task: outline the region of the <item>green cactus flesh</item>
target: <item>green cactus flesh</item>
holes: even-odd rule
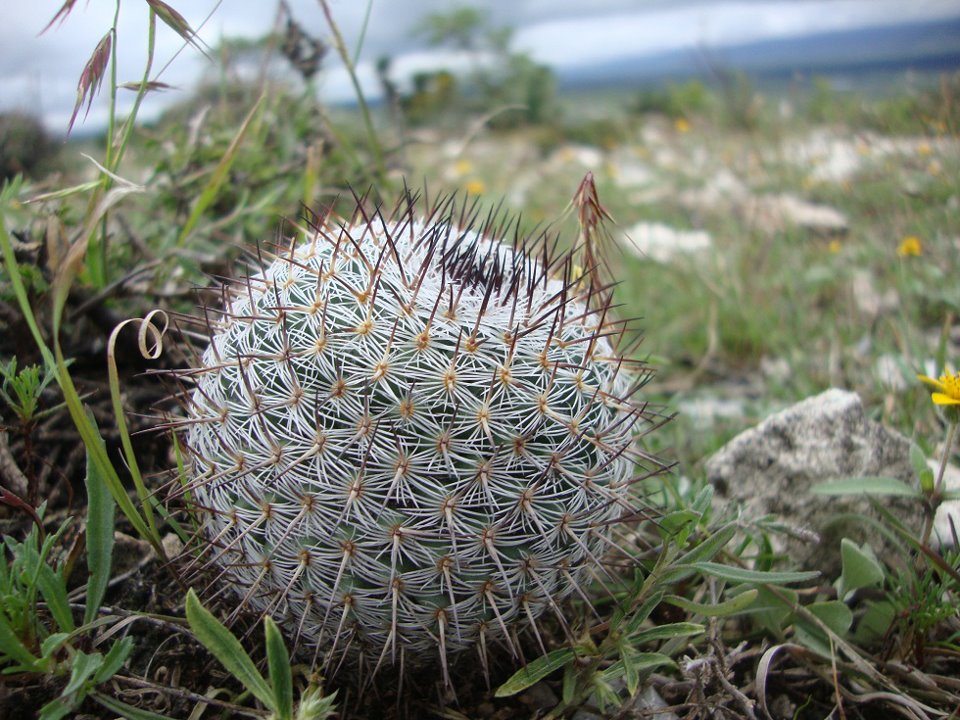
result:
[[[446,657],[462,648],[499,639],[512,648],[518,631],[549,609],[563,621],[558,602],[573,591],[581,595],[610,544],[614,522],[633,513],[632,481],[647,458],[637,447],[637,437],[650,419],[630,398],[643,376],[632,373],[607,338],[624,327],[607,318],[610,296],[569,278],[575,271],[569,255],[557,261],[496,240],[493,222],[474,229],[450,203],[423,219],[410,198],[389,218],[358,213],[354,220],[301,227],[297,238],[258,273],[232,286],[219,319],[210,321],[210,340],[199,367],[191,369],[184,437],[191,454],[191,491],[213,564],[238,592],[244,606],[273,616],[320,658],[364,657],[378,666],[407,657]]]

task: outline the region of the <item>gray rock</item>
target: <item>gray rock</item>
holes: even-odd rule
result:
[[[832,522],[840,513],[874,514],[866,497],[828,497],[813,495],[809,489],[817,483],[842,478],[864,476],[889,476],[908,483],[914,482],[909,456],[910,440],[867,418],[858,394],[833,388],[768,417],[757,426],[736,436],[706,462],[706,474],[721,501],[742,503],[742,517],[753,519],[772,514],[799,531],[797,537],[773,538],[777,552],[785,552],[794,566],[819,568],[831,580],[839,570],[839,542],[842,537],[869,542],[879,554],[892,550],[879,534],[862,522]],[[905,499],[885,497],[882,501],[911,526],[916,525],[918,507]]]

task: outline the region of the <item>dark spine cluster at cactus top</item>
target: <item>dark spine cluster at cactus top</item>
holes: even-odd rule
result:
[[[306,224],[255,273],[226,289],[224,308],[204,314],[209,341],[195,367],[180,372],[186,416],[177,425],[191,458],[184,493],[190,496],[216,582],[236,591],[236,606],[271,615],[320,662],[361,661],[371,668],[434,657],[447,669],[450,654],[477,645],[484,660],[493,640],[514,648],[525,629],[543,646],[536,619],[547,611],[567,630],[560,603],[572,592],[589,602],[586,592],[612,545],[615,523],[637,512],[632,482],[660,468],[636,443],[652,421],[632,396],[647,375],[642,364],[623,359],[614,349],[625,325],[610,318],[609,292],[577,274],[571,255],[532,249],[503,222],[481,222],[451,200],[424,210],[408,196],[390,213],[358,210],[352,218]]]

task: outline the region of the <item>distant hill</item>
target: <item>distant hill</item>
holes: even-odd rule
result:
[[[945,20],[815,34],[722,47],[707,47],[653,54],[638,53],[631,57],[558,71],[560,83],[563,89],[575,89],[586,86],[640,86],[710,74],[717,71],[741,70],[756,78],[774,80],[798,75],[833,74],[855,75],[861,73],[906,71],[941,71],[960,70],[960,16]]]

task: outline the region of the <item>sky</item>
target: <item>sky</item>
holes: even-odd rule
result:
[[[687,48],[713,49],[758,40],[771,40],[810,33],[960,16],[960,0],[488,0],[471,4],[490,13],[492,24],[514,27],[514,46],[559,71],[587,64]],[[69,17],[40,34],[62,4],[59,0],[0,0],[0,110],[22,110],[41,116],[52,131],[65,128],[76,99],[76,88],[83,66],[112,23],[116,3],[99,0],[77,0]],[[385,53],[393,58],[393,73],[400,78],[415,70],[458,62],[450,53],[428,50],[414,33],[424,15],[457,7],[451,0],[371,0],[369,20],[359,56],[358,73],[369,97],[379,92],[372,66]],[[212,46],[222,37],[259,37],[274,27],[278,5],[270,0],[166,0],[190,22],[203,42]],[[205,71],[211,73],[211,62],[163,25],[158,29],[153,78],[176,88],[150,97],[140,115],[147,119],[182,97]],[[141,79],[146,55],[147,0],[125,0],[120,7],[117,48],[119,82]],[[368,6],[364,0],[327,0],[332,13],[351,52],[356,51]],[[351,98],[350,82],[338,59],[329,54],[320,81],[320,94],[330,102]],[[294,17],[308,32],[326,39],[330,35],[319,0],[286,0]],[[85,122],[89,129],[103,124],[107,109],[106,92],[96,99]],[[117,106],[128,108],[134,93],[122,90]]]

